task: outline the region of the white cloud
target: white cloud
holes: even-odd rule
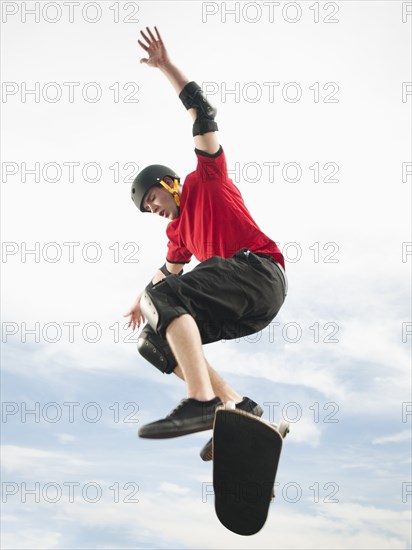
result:
[[[411,441],[412,435],[411,430],[405,430],[391,435],[379,437],[372,440],[372,444],[380,445],[390,443],[402,443],[407,441]]]
[[[387,550],[406,549],[409,535],[409,513],[356,504],[319,504],[306,513],[296,511],[291,507],[278,506],[276,500],[271,506],[268,520],[262,531],[251,538],[238,536],[228,531],[220,524],[215,516],[212,500],[202,504],[200,498],[171,494],[166,485],[163,492],[157,491],[147,495],[139,494],[139,504],[112,503],[100,502],[95,505],[79,502],[63,506],[58,513],[64,513],[70,523],[74,521],[77,525],[92,528],[109,527],[126,535],[130,541],[142,541],[142,533],[153,541],[158,548],[177,547],[224,549],[248,549],[252,543],[254,548],[265,549],[341,549],[354,548]],[[162,503],[167,506],[167,512],[162,517],[160,530],[159,528],[159,506]],[[62,541],[65,533],[61,533]],[[18,534],[14,538],[18,542]]]
[[[55,532],[51,530],[35,528],[29,528],[21,529],[20,532],[9,532],[7,528],[2,530],[2,541],[1,546],[5,549],[12,549],[17,548],[23,550],[52,550],[62,548],[62,543],[64,546],[64,539],[61,533]]]
[[[64,445],[65,444],[70,443],[76,440],[76,437],[71,434],[60,433],[56,435],[56,436],[59,442]]]
[[[68,471],[73,472],[84,471],[92,467],[93,463],[68,453],[49,451],[38,448],[22,447],[14,445],[2,445],[1,449],[2,465],[8,475],[27,475],[34,476],[38,479],[51,479],[50,476],[63,473]]]
[[[307,444],[314,447],[319,447],[322,439],[322,433],[320,425],[314,423],[310,418],[302,418],[297,422],[290,425],[290,433],[286,437],[284,444]]]
[[[166,482],[164,482],[160,484],[159,489],[161,492],[168,494],[184,495],[190,493],[190,489],[186,487],[182,487],[174,483]]]

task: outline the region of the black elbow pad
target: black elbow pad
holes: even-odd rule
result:
[[[218,127],[214,119],[217,113],[217,109],[212,106],[208,101],[201,88],[196,82],[191,81],[183,88],[179,95],[179,97],[186,109],[195,108],[197,112],[197,117],[193,125],[193,136],[202,135],[208,132],[217,131]]]

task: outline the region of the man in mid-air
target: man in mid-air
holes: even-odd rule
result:
[[[195,152],[197,159],[197,169],[186,177],[183,186],[175,170],[163,165],[150,165],[139,173],[132,186],[132,199],[141,212],[156,214],[170,220],[167,226],[168,248],[165,264],[157,271],[149,284],[138,297],[126,316],[133,330],[143,322],[148,321],[139,338],[138,348],[141,355],[163,373],[174,373],[187,383],[187,395],[166,418],[141,426],[138,436],[146,438],[164,438],[175,437],[212,428],[216,408],[223,402],[234,401],[237,408],[259,416],[263,414],[262,408],[248,397],[243,397],[228,385],[209,364],[204,355],[202,345],[224,339],[232,339],[256,333],[266,327],[278,313],[284,301],[287,291],[284,259],[276,243],[261,231],[244,204],[241,194],[228,175],[224,151],[217,138],[216,110],[209,104],[200,87],[188,79],[171,61],[158,30],[154,26],[154,34],[148,27],[138,42],[148,56],[140,61],[151,67],[158,68],[168,79],[192,117]],[[212,458],[211,439],[200,452],[204,461]],[[183,275],[183,268],[194,255],[201,263]]]

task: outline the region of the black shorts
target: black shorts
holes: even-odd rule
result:
[[[181,276],[171,275],[159,282],[148,292],[159,315],[159,319],[156,331],[161,337],[165,338],[166,329],[172,320],[184,314],[192,315],[198,326],[203,344],[214,342],[224,339],[232,339],[256,333],[266,327],[277,314],[285,299],[287,284],[283,269],[269,256],[252,253],[247,249],[241,249],[230,258],[214,256],[199,264],[191,271]]]

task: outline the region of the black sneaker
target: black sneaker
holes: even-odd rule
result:
[[[222,404],[220,398],[216,397],[208,401],[201,401],[191,398],[183,399],[173,411],[165,418],[142,426],[138,431],[138,435],[143,438],[152,438],[156,439],[171,438],[211,429],[213,425],[216,408]]]
[[[260,417],[262,416],[264,411],[259,405],[248,397],[244,397],[240,403],[236,404],[236,408],[257,416]],[[205,461],[209,461],[213,459],[212,437],[201,450],[200,453],[201,458]]]

